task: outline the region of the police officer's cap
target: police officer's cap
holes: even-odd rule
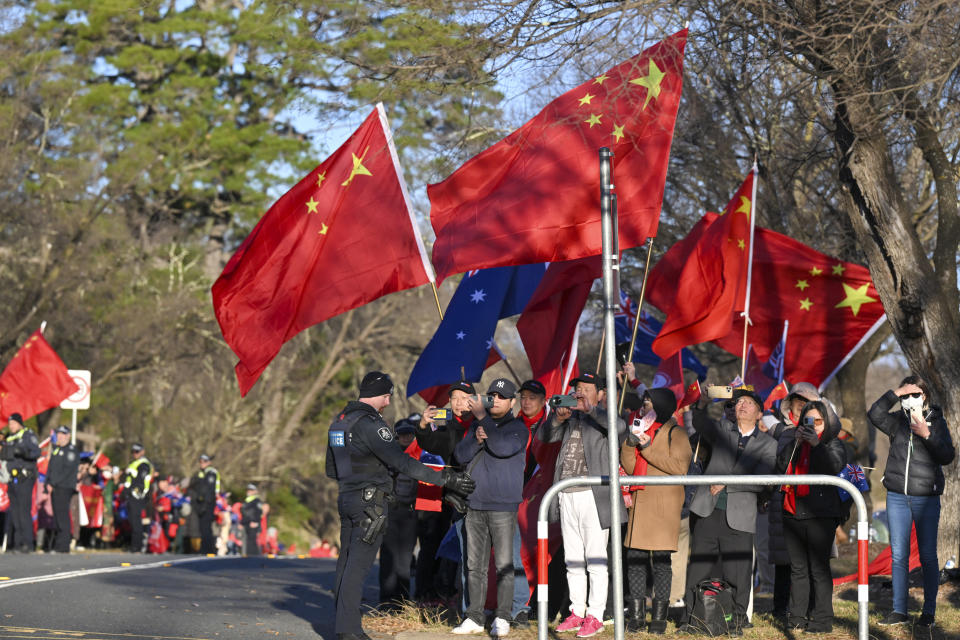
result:
[[[257,486],[253,484],[248,484],[246,488],[247,491],[256,492],[258,491]]]
[[[60,425],[56,430],[56,433],[70,434],[71,432],[70,428],[64,425]]]
[[[371,371],[364,376],[359,387],[359,398],[371,398],[391,394],[393,390],[393,383],[389,376],[385,373],[377,371]]]
[[[10,421],[14,421],[18,423],[23,427],[24,423],[21,413],[14,413],[10,414],[9,419]]]
[[[131,452],[135,453],[142,452],[144,449],[143,445],[139,443],[134,443],[131,447]]]
[[[470,395],[476,395],[476,391],[474,385],[469,382],[461,380],[452,385],[451,386],[448,391],[448,394],[452,394],[453,391],[458,390],[462,391]]]
[[[399,435],[406,433],[409,434],[415,434],[415,427],[412,423],[405,419],[404,420],[398,421],[394,429],[396,434]]]
[[[211,461],[211,457],[209,455],[205,454],[201,454],[198,459],[202,462],[209,462]]]

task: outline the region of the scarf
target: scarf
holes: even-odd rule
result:
[[[797,461],[795,465],[793,461],[789,463],[785,473],[787,475],[804,475],[809,473],[810,465],[811,446],[809,442],[804,442],[798,445]],[[783,502],[783,507],[786,512],[796,516],[796,502],[799,497],[804,497],[809,495],[810,488],[809,485],[784,485],[783,490],[784,495]],[[825,431],[818,434],[818,439],[823,437],[822,436]]]
[[[648,466],[648,462],[645,457],[641,454],[641,449],[639,446],[635,448],[635,466],[633,475],[638,476],[643,476],[647,475]],[[650,437],[651,441],[649,446],[651,446],[656,433],[663,424],[655,421],[645,433]],[[645,489],[644,485],[633,485],[628,488],[631,492]]]

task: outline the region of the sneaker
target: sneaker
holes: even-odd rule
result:
[[[577,638],[585,638],[594,636],[602,630],[603,626],[602,622],[596,618],[588,614],[577,633]]]
[[[463,620],[461,624],[452,630],[452,634],[463,635],[484,633],[484,627],[468,617]]]
[[[929,628],[935,626],[935,618],[933,614],[922,613],[916,622],[916,626],[924,627]]]
[[[904,613],[892,611],[878,623],[882,626],[889,626],[909,623],[909,617]]]
[[[497,616],[493,621],[491,627],[490,635],[494,637],[503,637],[508,635],[510,631],[510,622]]]
[[[512,627],[518,628],[525,629],[530,627],[529,620],[529,615],[527,611],[520,611],[514,618],[511,624]]]
[[[555,632],[564,632],[579,631],[585,619],[573,613],[572,613],[556,627]]]

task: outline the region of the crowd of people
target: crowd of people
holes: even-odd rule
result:
[[[571,380],[571,399],[549,403],[541,382],[497,379],[483,393],[471,382],[460,381],[449,389],[450,409],[432,407],[387,426],[380,415],[394,389],[385,373],[371,372],[363,379],[358,400],[348,404],[331,427],[327,474],[339,481],[342,547],[335,590],[338,640],[362,640],[359,584],[350,576],[367,569],[380,549],[381,607],[442,605],[461,613],[453,634],[509,635],[511,628],[527,626],[536,609],[536,518],[545,490],[560,480],[591,476],[738,475],[839,475],[852,469],[853,452],[836,407],[810,383],[796,383],[778,407],[765,410],[761,395],[744,385],[719,400],[706,397],[678,411],[678,399],[670,389],[646,388],[628,361],[617,376],[628,400],[617,425],[618,442],[608,437],[605,379],[588,371]],[[726,591],[731,600],[724,632],[738,636],[751,625],[753,591],[771,590],[776,620],[792,633],[831,633],[834,623],[831,559],[841,525],[849,519],[852,500],[832,485],[628,486],[620,503],[624,567],[609,567],[611,506],[607,487],[585,485],[567,487],[550,506],[548,615],[557,632],[584,638],[599,633],[618,605],[625,611],[627,632],[665,633],[671,620],[679,633],[698,635],[712,631],[702,618],[704,595]],[[882,483],[887,488],[893,562],[893,607],[880,624],[907,624],[907,572],[911,523],[916,526],[924,579],[923,609],[915,624],[930,628],[935,622],[938,567],[936,548],[940,496],[945,482],[941,467],[953,461],[954,447],[940,408],[933,406],[923,380],[911,375],[873,404],[867,420],[890,439],[890,452]],[[624,603],[612,603],[611,571],[625,572]],[[618,447],[621,469],[610,470],[609,446]]]
[[[3,464],[0,470],[0,499],[0,548],[17,553],[66,553],[90,549],[126,549],[134,553],[165,553],[218,555],[275,553],[279,551],[276,529],[267,525],[268,506],[254,484],[247,485],[244,499],[232,502],[230,493],[222,490],[220,476],[208,454],[199,455],[197,472],[181,479],[161,474],[150,461],[143,445],[135,442],[130,449],[131,461],[123,471],[102,455],[79,451],[71,442],[71,430],[64,425],[57,428],[49,441],[39,442],[35,433],[25,426],[21,415],[11,414],[0,452]]]

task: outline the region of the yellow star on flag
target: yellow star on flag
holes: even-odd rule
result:
[[[309,201],[307,201],[306,205],[308,209],[308,213],[317,213],[318,211],[317,209],[319,202],[312,197]]]
[[[588,93],[579,99],[579,103],[581,106],[585,104],[590,104],[591,100],[596,96]]]
[[[832,271],[833,275],[842,276],[843,272],[845,271],[845,267],[841,264],[837,264],[832,267]]]
[[[598,84],[602,86],[603,82],[607,79],[609,79],[609,75],[608,77],[604,72],[604,74],[594,79],[594,83]]]
[[[864,304],[878,301],[866,294],[869,284],[865,284],[858,288],[854,288],[844,282],[843,285],[846,296],[841,302],[837,304],[835,308],[842,308],[847,307],[851,308],[853,315],[857,316],[861,306]]]
[[[800,289],[802,291],[806,289],[809,285],[806,279],[799,279],[796,284],[795,287]]]
[[[369,149],[369,145],[359,158],[355,154],[351,154],[353,161],[353,167],[346,181],[343,182],[341,186],[347,187],[357,175],[372,176],[371,172],[361,164],[364,158]]]
[[[811,302],[809,298],[800,301],[800,304],[801,310],[809,311],[813,303]]]
[[[602,114],[591,114],[590,118],[584,121],[584,122],[589,124],[591,129],[595,124],[600,124],[602,116]]]
[[[740,196],[741,200],[741,204],[735,211],[735,213],[744,213],[749,218],[751,211],[751,203],[750,199],[745,196]]]
[[[817,267],[813,267],[809,272],[812,276],[818,276],[822,274],[823,273],[822,269],[821,269]]]
[[[317,178],[317,184],[318,188],[321,187],[323,182],[326,178],[326,171],[325,171],[321,173],[320,173]]]
[[[624,131],[625,125],[619,125],[614,124],[612,135],[618,143],[624,136]]]
[[[744,239],[738,239],[737,242],[738,248],[742,250],[745,250],[745,243]]]
[[[319,235],[326,235],[329,227],[325,223],[321,223],[321,228],[319,232]]]
[[[647,94],[642,108],[645,109],[651,99],[659,97],[661,88],[660,85],[662,80],[666,74],[660,70],[652,59],[649,62],[648,75],[639,78],[631,79],[628,83],[644,86],[647,90]]]

